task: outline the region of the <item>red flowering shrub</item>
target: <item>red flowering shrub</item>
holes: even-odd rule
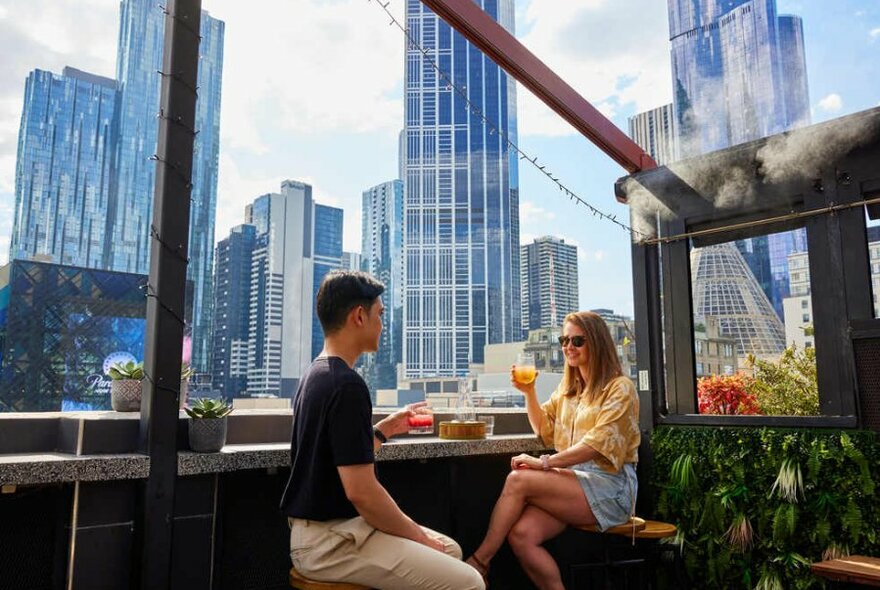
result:
[[[741,375],[714,375],[698,379],[697,387],[699,414],[729,414],[752,415],[761,414],[756,397],[748,391],[748,383],[747,378]]]

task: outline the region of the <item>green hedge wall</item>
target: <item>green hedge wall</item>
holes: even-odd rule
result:
[[[656,428],[651,441],[654,459],[652,484],[656,487],[656,511],[659,518],[677,524],[685,567],[695,588],[740,588],[779,589],[822,587],[822,582],[810,573],[809,564],[831,555],[851,554],[880,555],[880,496],[874,486],[880,471],[880,446],[874,432],[806,429],[707,427],[667,427]]]

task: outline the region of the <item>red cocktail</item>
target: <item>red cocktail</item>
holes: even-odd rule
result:
[[[433,413],[420,413],[412,415],[408,418],[409,434],[433,434],[434,430],[434,418]]]

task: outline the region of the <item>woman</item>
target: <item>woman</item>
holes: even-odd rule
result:
[[[594,312],[577,312],[566,316],[560,341],[566,360],[562,382],[548,401],[541,405],[537,401],[534,382],[526,385],[516,382],[511,371],[511,382],[525,397],[530,425],[548,446],[552,444],[557,453],[537,458],[524,454],[512,458],[510,473],[492,514],[487,534],[482,543],[467,561],[486,577],[492,559],[506,538],[530,578],[542,590],[563,590],[559,567],[541,544],[561,533],[568,525],[581,526],[597,523],[601,530],[626,522],[634,512],[637,484],[635,465],[640,441],[637,392],[631,380],[623,376],[615,347],[605,322]]]

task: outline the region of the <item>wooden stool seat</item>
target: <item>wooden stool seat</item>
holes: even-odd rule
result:
[[[645,527],[634,534],[637,539],[661,539],[674,536],[677,532],[677,528],[674,524],[659,521],[647,520],[645,522]]]
[[[357,584],[341,582],[325,582],[310,580],[302,576],[295,568],[291,568],[289,572],[289,582],[291,587],[300,590],[370,590],[369,587]]]
[[[600,531],[597,524],[581,526],[575,528],[588,532],[620,535],[625,536],[631,536],[635,533],[637,537],[639,532],[646,528],[646,521],[639,517],[631,517],[628,522],[612,527],[604,531]]]
[[[852,555],[851,556],[819,562],[812,564],[811,569],[815,575],[838,582],[845,582],[880,587],[880,558]]]

